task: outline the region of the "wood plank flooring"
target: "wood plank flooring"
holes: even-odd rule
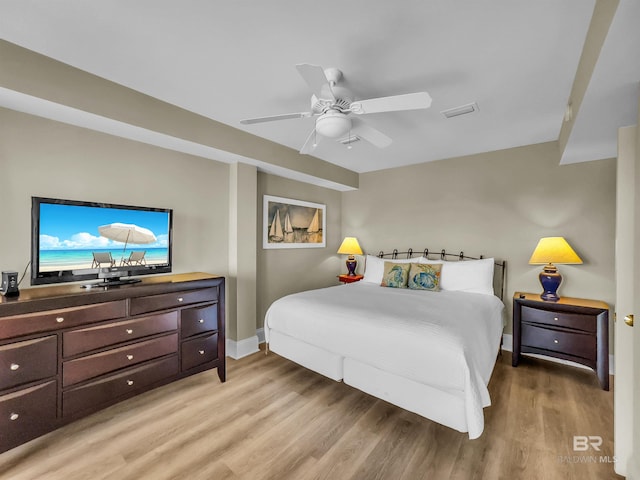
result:
[[[215,372],[203,373],[160,388],[93,415],[0,455],[0,479],[70,480],[74,479],[109,480],[171,479],[210,480],[322,480],[512,479],[613,480],[613,459],[613,393],[599,390],[596,375],[587,370],[526,358],[514,369],[508,352],[499,358],[489,386],[493,405],[485,409],[485,430],[480,439],[470,440],[464,435],[309,371],[272,353],[266,356],[261,352],[240,360],[228,360],[227,382],[221,385]],[[601,451],[573,452],[573,435],[600,435],[603,439]]]

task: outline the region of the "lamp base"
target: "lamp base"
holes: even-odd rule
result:
[[[539,273],[539,279],[544,291],[540,296],[542,300],[546,301],[557,302],[560,298],[556,293],[562,281],[562,275],[558,272],[556,267],[552,264],[549,264],[544,267],[543,271]]]
[[[349,256],[346,261],[346,265],[348,270],[348,275],[350,276],[354,276],[356,275],[355,271],[357,266],[357,262],[355,258],[355,256]]]

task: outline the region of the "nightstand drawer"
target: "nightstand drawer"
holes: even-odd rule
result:
[[[538,323],[560,327],[570,328],[592,333],[596,333],[596,317],[591,315],[586,315],[582,314],[543,310],[526,306],[523,306],[521,310],[521,322],[529,322]]]
[[[596,361],[596,337],[592,335],[584,333],[573,333],[535,326],[527,324],[523,324],[521,333],[522,337],[522,346],[537,348],[579,357],[593,361]]]

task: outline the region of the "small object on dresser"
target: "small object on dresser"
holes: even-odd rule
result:
[[[2,271],[1,275],[0,292],[3,296],[10,297],[14,297],[19,296],[18,281],[18,272],[14,271]]]
[[[608,324],[609,308],[607,303],[601,301],[564,297],[553,303],[541,300],[539,294],[515,292],[513,299],[513,343],[512,366],[517,367],[522,353],[532,353],[571,361],[587,366],[596,371],[602,389],[609,390],[609,379]]]
[[[354,275],[352,276],[348,274],[342,274],[338,276],[339,281],[345,284],[350,283],[356,282],[361,280],[365,277],[362,275]]]

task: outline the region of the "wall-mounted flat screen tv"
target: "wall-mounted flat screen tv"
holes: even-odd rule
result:
[[[32,197],[31,285],[35,285],[96,279],[102,280],[101,284],[107,286],[140,281],[132,277],[149,274],[170,273],[172,268],[172,209],[167,209],[36,197]]]

